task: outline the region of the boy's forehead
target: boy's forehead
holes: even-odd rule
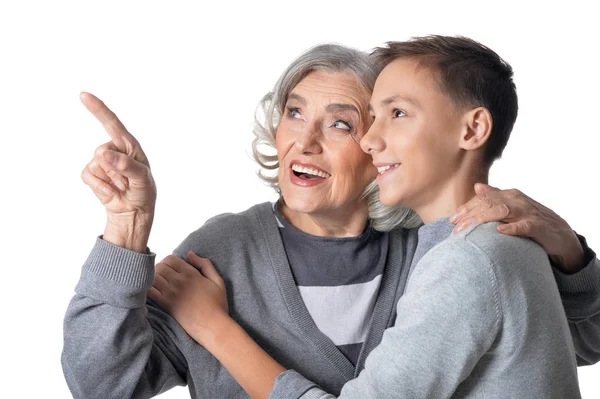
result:
[[[419,105],[419,97],[425,92],[433,88],[437,83],[434,75],[430,69],[422,66],[419,62],[413,59],[404,58],[400,58],[387,65],[381,72],[376,81],[370,103],[370,109],[380,106],[385,106],[393,102],[403,101],[411,103],[414,105]]]

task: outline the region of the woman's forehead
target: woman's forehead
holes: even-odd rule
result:
[[[293,99],[306,102],[313,101],[328,103],[352,103],[361,108],[370,100],[370,94],[363,87],[355,76],[348,72],[339,72],[313,71],[305,77],[293,88],[288,96],[288,100]]]

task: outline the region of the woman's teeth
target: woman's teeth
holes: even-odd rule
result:
[[[327,173],[319,170],[302,166],[295,164],[292,165],[292,170],[299,173],[309,174],[323,178],[327,178],[331,175]]]
[[[396,168],[400,165],[398,162],[397,164],[389,165],[381,167],[377,167],[379,174],[383,174],[384,173],[388,170],[392,168]]]

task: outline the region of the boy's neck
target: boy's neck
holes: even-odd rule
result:
[[[456,211],[458,207],[466,203],[473,198],[476,194],[474,190],[475,183],[488,183],[488,170],[475,173],[465,173],[456,175],[454,178],[446,182],[444,186],[438,188],[435,196],[427,203],[419,207],[414,209],[426,225],[437,220],[452,216]]]

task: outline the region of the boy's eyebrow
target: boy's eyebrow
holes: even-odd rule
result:
[[[409,103],[415,106],[416,107],[420,108],[419,103],[415,100],[409,97],[405,97],[400,95],[395,95],[386,98],[379,103],[382,107],[398,101],[404,101]],[[372,107],[369,103],[369,111],[372,111]]]

